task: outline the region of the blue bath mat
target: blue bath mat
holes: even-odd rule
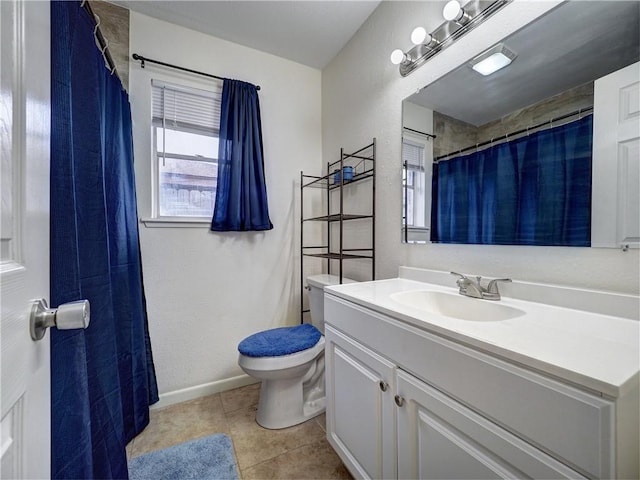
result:
[[[163,480],[206,479],[216,480],[221,479],[238,480],[236,463],[231,440],[226,434],[216,434],[169,447],[164,449],[148,453],[132,459],[128,463],[130,480]]]

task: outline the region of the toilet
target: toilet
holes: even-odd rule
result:
[[[340,284],[339,277],[335,275],[322,274],[307,277],[311,323],[267,330],[251,335],[240,342],[238,346],[239,355],[238,364],[248,375],[262,380],[256,422],[267,429],[281,429],[301,423],[323,413],[326,406],[326,399],[324,379],[324,286]],[[342,283],[352,283],[355,281],[343,278]]]

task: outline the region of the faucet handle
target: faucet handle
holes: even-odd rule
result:
[[[508,283],[512,282],[512,279],[508,278],[503,278],[501,279],[494,279],[490,281],[487,287],[487,291],[488,293],[492,293],[499,294],[498,286],[498,282],[501,282]]]
[[[456,281],[457,286],[462,290],[470,281],[465,275],[455,272],[452,271],[451,274],[459,277]]]

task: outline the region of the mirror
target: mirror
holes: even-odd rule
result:
[[[402,150],[403,174],[403,218],[402,241],[408,243],[453,243],[551,245],[591,245],[591,156],[594,81],[638,61],[640,57],[640,3],[625,1],[570,1],[562,4],[487,50],[505,50],[512,64],[485,77],[472,68],[473,59],[403,101]],[[527,155],[505,161],[502,155],[520,155],[537,150],[537,167],[531,167]],[[548,179],[547,169],[565,170],[563,179]],[[570,198],[571,206],[558,214],[558,198]],[[565,149],[560,167],[548,152]],[[553,215],[565,216],[565,222],[559,226],[548,218]],[[453,170],[464,173],[455,180],[442,176]],[[526,175],[535,179],[528,187],[520,183]],[[528,211],[512,204],[531,203]],[[559,183],[570,191],[555,191]],[[479,204],[468,208],[469,199]],[[462,235],[458,234],[460,224],[464,224]],[[572,148],[559,147],[557,141]],[[544,143],[553,137],[555,144]],[[479,168],[478,158],[486,163]],[[492,190],[490,199],[484,194]],[[494,233],[507,230],[509,234]],[[472,235],[474,229],[482,232]]]

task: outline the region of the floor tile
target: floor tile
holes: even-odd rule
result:
[[[256,408],[252,407],[226,414],[239,466],[242,470],[302,446],[315,443],[325,438],[325,433],[314,419],[308,421],[302,424],[279,430],[269,430],[258,425],[255,420]]]
[[[223,392],[221,394],[222,406],[226,414],[240,409],[257,406],[259,401],[259,395],[261,383],[258,383],[246,386]]]
[[[133,449],[134,447],[135,439],[136,438],[132,439],[126,447],[126,456],[128,460],[132,458]]]
[[[281,430],[268,430],[258,425],[255,420],[259,396],[260,384],[259,383],[151,411],[149,426],[126,447],[128,458],[214,433],[227,433],[232,440],[241,476],[245,479],[352,479],[349,473],[327,441],[325,432],[326,414],[321,415],[302,424]]]
[[[317,422],[324,432],[326,432],[326,413],[324,413],[314,418],[316,419],[313,419]]]
[[[228,433],[229,429],[219,394],[217,394],[155,410],[150,411],[150,422],[146,429],[135,439],[131,453],[132,457],[189,440],[216,433]]]
[[[348,471],[326,440],[322,440],[313,444],[303,446],[251,467],[242,470],[242,476],[243,480],[264,479],[353,479]]]

